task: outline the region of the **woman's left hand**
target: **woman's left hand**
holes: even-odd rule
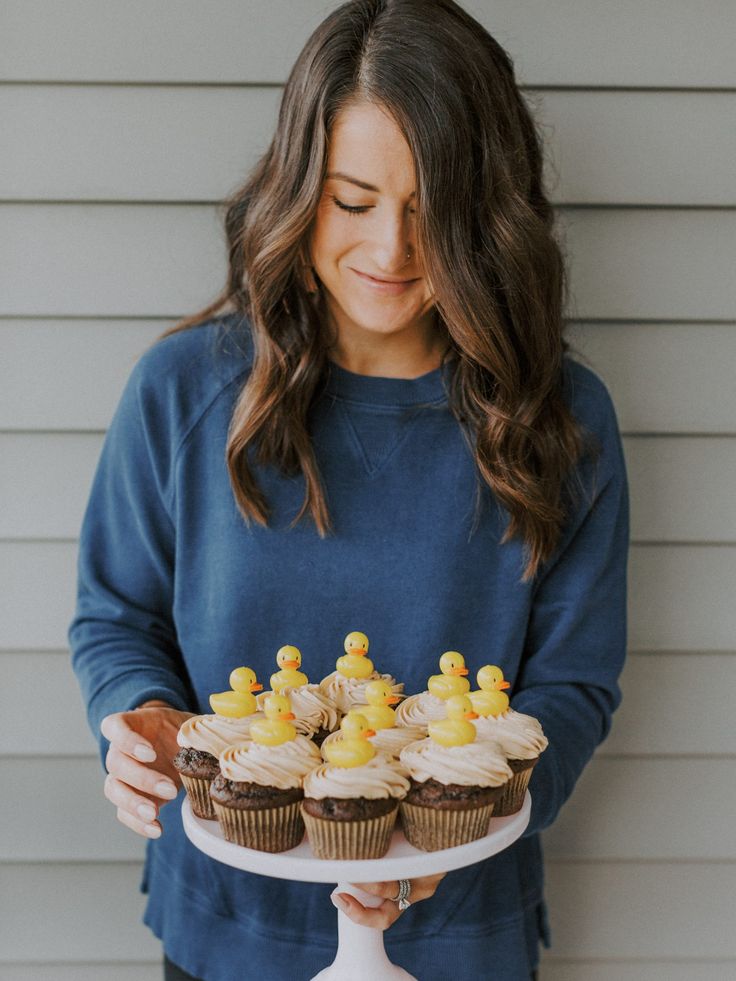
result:
[[[380,930],[387,930],[401,915],[394,898],[398,896],[399,888],[398,881],[363,883],[354,884],[360,889],[385,901],[377,908],[366,908],[354,897],[346,893],[337,893],[335,899],[344,913],[355,922],[363,926]],[[412,879],[409,900],[411,904],[430,898],[435,892],[445,873]]]

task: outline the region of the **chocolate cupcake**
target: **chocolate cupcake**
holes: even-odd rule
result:
[[[194,716],[182,725],[177,736],[177,742],[180,748],[173,760],[173,765],[179,773],[191,804],[193,813],[199,817],[211,820],[215,818],[209,794],[210,784],[220,773],[219,756],[229,746],[248,741],[251,723],[262,716],[259,712],[237,717],[225,717],[218,714]]]
[[[347,713],[353,708],[366,703],[365,688],[371,681],[382,680],[388,684],[395,695],[400,696],[403,691],[403,683],[398,683],[391,675],[378,673],[374,668],[373,662],[367,657],[369,642],[367,636],[359,631],[353,631],[346,636],[344,643],[345,654],[336,661],[336,670],[324,678],[320,683],[320,689],[342,713]]]
[[[376,751],[368,741],[373,732],[359,713],[352,711],[342,720],[342,737],[322,746],[328,761],[305,776],[302,811],[311,847],[317,857],[327,859],[358,859],[382,857],[388,850],[400,800],[409,788],[409,782],[402,772],[398,762]]]
[[[401,753],[400,761],[410,775],[411,787],[401,807],[404,832],[411,845],[426,851],[434,851],[466,843],[486,835],[496,801],[500,799],[505,784],[512,776],[512,772],[500,750],[492,742],[479,742],[470,719],[474,716],[468,697],[461,695],[447,699],[448,719],[430,725],[430,737],[408,745]]]
[[[548,741],[537,718],[509,709],[497,716],[481,717],[474,721],[479,742],[488,740],[498,745],[513,773],[494,809],[494,816],[506,816],[516,813],[521,808],[533,769],[547,745]]]
[[[341,713],[328,696],[323,693],[318,684],[306,684],[298,687],[285,687],[279,692],[288,696],[294,716],[293,724],[299,734],[311,738],[319,746],[328,735],[339,727]],[[272,693],[266,692],[258,697],[258,705],[262,705],[266,697]]]
[[[321,761],[319,750],[311,740],[297,733],[292,723],[293,717],[287,697],[272,694],[264,702],[265,718],[251,725],[251,742],[226,749],[219,758],[221,774],[211,785],[210,794],[216,816],[226,839],[240,845],[262,851],[280,852],[297,846],[304,835],[304,825],[300,812],[300,803],[303,797],[302,783],[303,777]]]

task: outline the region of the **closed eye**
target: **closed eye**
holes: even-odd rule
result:
[[[362,214],[370,210],[370,206],[351,206],[342,202],[333,195],[331,196],[336,206],[342,210],[347,212],[350,214]]]

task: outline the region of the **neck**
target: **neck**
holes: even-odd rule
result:
[[[329,358],[343,368],[357,374],[390,378],[414,379],[439,368],[447,348],[447,340],[437,327],[434,315],[423,324],[388,334],[343,327],[338,330],[336,341],[329,351]]]

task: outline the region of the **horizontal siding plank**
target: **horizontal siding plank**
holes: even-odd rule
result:
[[[644,541],[736,542],[736,513],[732,501],[732,488],[736,486],[736,438],[677,438],[655,437],[624,440],[632,502],[632,538]],[[103,440],[102,434],[66,433],[0,433],[0,458],[5,463],[0,474],[0,538],[76,538]]]
[[[615,715],[611,735],[598,751],[600,756],[658,755],[663,756],[736,754],[736,727],[732,725],[733,693],[736,689],[736,654],[668,653],[636,652],[629,655],[622,677],[623,703]],[[0,716],[6,723],[0,730],[0,754],[21,756],[54,755],[62,747],[65,755],[88,757],[97,754],[97,747],[87,726],[77,682],[73,674],[68,653],[37,652],[0,653],[0,670],[6,682],[0,689]],[[47,720],[44,726],[29,725],[26,705],[17,693],[34,690],[35,714]],[[682,725],[684,706],[695,723],[689,726]]]
[[[5,79],[148,81],[283,82],[307,36],[337,3],[318,0],[294,4],[293,0],[273,0],[268,6],[235,0],[219,3],[215,19],[197,0],[149,4],[144,0],[129,0],[125,5],[101,4],[95,0],[66,0],[62,10],[41,0],[6,0],[0,59]],[[542,0],[466,0],[464,7],[490,29],[515,60],[519,77],[533,85],[734,86],[731,39],[736,33],[734,6],[727,0],[710,0],[697,8],[687,0],[669,0],[665,22],[659,4],[641,4],[634,0],[624,0],[613,6],[602,0],[558,0],[554,5]]]
[[[547,894],[552,930],[553,952],[570,959],[613,959],[642,958],[667,960],[732,959],[736,957],[736,934],[733,929],[733,891],[734,869],[733,864],[665,863],[646,864],[598,862],[549,862],[547,868]]]
[[[625,432],[646,433],[736,433],[736,387],[733,383],[733,366],[736,362],[736,324],[605,324],[572,324],[568,338],[580,356],[601,375],[609,388],[618,412],[620,426]]]
[[[736,861],[733,827],[736,823],[736,759],[613,759],[599,756],[589,764],[555,825],[544,834],[547,857],[559,860]],[[0,758],[0,777],[14,792],[0,797],[0,825],[7,831],[0,843],[0,862],[66,861],[118,861],[142,858],[144,841],[117,822],[114,808],[103,796],[103,770],[97,758]],[[707,806],[717,787],[718,806]],[[24,809],[18,809],[18,800],[24,800]],[[44,804],[53,799],[53,810]]]
[[[102,436],[91,434],[34,434],[0,433],[0,458],[4,462],[0,474],[0,538],[74,538],[78,535],[97,460],[102,446]]]
[[[124,205],[58,205],[0,204],[0,222],[6,231],[0,243],[0,315],[169,316],[207,305],[221,288],[225,278],[225,253],[224,234],[214,206]],[[39,283],[37,269],[44,268],[44,277]]]
[[[732,584],[736,579],[736,547],[700,546],[645,546],[633,545],[630,566],[629,643],[633,649],[662,650],[733,650],[736,633],[736,608],[733,603]],[[66,646],[66,631],[73,612],[76,576],[76,547],[73,543],[51,542],[0,542],[0,650],[57,650]],[[44,617],[38,616],[39,602],[44,603]]]
[[[655,438],[627,438],[624,443],[631,495],[631,535],[634,540],[649,541],[736,542],[736,510],[733,506],[733,490],[736,486],[736,438]]]
[[[594,759],[586,769],[555,825],[544,834],[548,857],[559,859],[654,860],[682,859],[736,860],[736,841],[732,832],[736,821],[736,758],[715,760],[669,759],[613,759],[601,757]],[[715,793],[719,804],[712,805]]]
[[[281,93],[279,88],[189,88],[8,85],[0,87],[0,131],[13,133],[0,178],[0,198],[11,200],[218,201],[243,181],[248,170],[266,148],[275,125]],[[736,195],[730,163],[736,156],[736,94],[723,92],[531,91],[526,94],[548,143],[550,194],[556,203],[667,205],[735,205]]]
[[[19,964],[4,965],[0,962],[0,981],[161,981],[162,971],[160,963],[142,963],[117,965],[109,963],[61,965]]]
[[[623,431],[634,433],[736,433],[736,394],[732,367],[736,362],[736,324],[572,324],[568,332],[574,351],[603,377],[611,391]],[[95,320],[8,320],[0,320],[0,347],[5,354],[0,370],[0,430],[104,430],[108,425],[127,377],[137,359],[173,321],[101,319]]]
[[[107,428],[127,378],[138,358],[171,323],[164,321],[101,320],[97,321],[31,320],[0,320],[0,346],[4,353],[0,373],[0,430],[101,430]]]
[[[139,890],[141,867],[140,863],[120,864],[25,864],[4,866],[0,879],[0,951],[5,962],[85,962],[161,960],[160,944],[141,922],[145,901]]]
[[[104,771],[98,759],[69,759],[58,757],[51,759],[0,759],[0,774],[14,789],[13,794],[0,795],[0,825],[5,830],[0,843],[0,862],[51,862],[144,860],[145,840],[124,826],[117,820],[115,807],[103,796]],[[18,807],[18,800],[23,800],[23,808]]]
[[[548,863],[548,894],[553,930],[553,952],[569,959],[612,959],[711,960],[736,958],[736,937],[732,928],[733,866],[695,863]],[[0,907],[7,911],[0,922],[0,945],[5,961],[63,962],[124,961],[159,958],[158,944],[139,922],[144,900],[138,893],[139,865],[110,864],[60,865],[52,864],[6,866],[0,879]],[[38,930],[37,923],[45,923],[45,930]],[[651,927],[656,914],[657,930]],[[109,910],[116,912],[113,924]]]
[[[600,755],[619,754],[703,755],[736,753],[736,728],[733,724],[733,693],[736,689],[736,654],[658,653],[648,652],[629,654],[621,679],[623,702],[614,717],[611,735],[598,751]],[[692,719],[691,724],[682,724],[685,718]]]
[[[265,150],[276,121],[280,88],[172,88],[69,86],[8,86],[0,87],[0,130],[14,133],[0,180],[1,199],[219,201],[240,183],[261,152]]]
[[[540,972],[540,981],[731,981],[736,975],[736,961],[692,961],[680,962],[661,960],[653,963],[644,961],[626,962],[618,960],[605,963],[589,961],[576,962],[568,960],[554,961],[553,956],[547,955],[542,957],[542,966]]]
[[[0,204],[0,220],[6,232],[0,244],[0,316],[174,316],[209,302],[225,281],[225,238],[216,207],[208,205]],[[736,289],[731,246],[736,237],[736,211],[592,209],[561,210],[561,228],[571,265],[571,315],[579,319],[732,319],[736,303]],[[41,287],[38,281],[37,268],[45,269]]]
[[[0,671],[4,680],[0,688],[0,717],[5,721],[0,730],[0,755],[32,756],[37,755],[52,755],[62,751],[65,755],[89,757],[98,753],[97,745],[86,722],[85,711],[79,687],[72,670],[70,655],[66,652],[27,652],[7,652],[0,654]],[[21,693],[33,692],[33,714],[29,720],[27,699]],[[35,724],[34,719],[44,719],[44,725]]]

